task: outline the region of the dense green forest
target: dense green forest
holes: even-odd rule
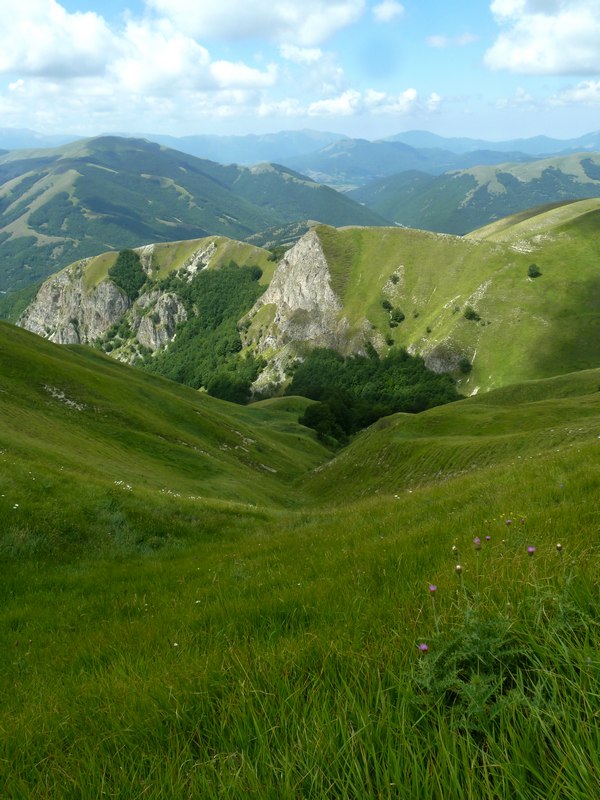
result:
[[[384,416],[401,411],[416,413],[460,398],[452,378],[446,374],[436,374],[427,369],[422,358],[410,356],[404,348],[391,348],[382,359],[372,347],[366,357],[344,357],[332,350],[323,348],[315,349],[296,369],[287,393],[305,396],[319,402],[307,408],[299,422],[315,429],[321,439],[334,439],[344,444],[349,436]]]
[[[237,322],[253,305],[265,288],[258,283],[263,271],[258,266],[240,267],[232,261],[219,270],[205,270],[196,274],[190,281],[174,272],[156,287],[165,292],[176,292],[186,308],[188,319],[179,328],[175,338],[166,349],[153,356],[149,354],[142,359],[139,365],[144,369],[195,388],[205,387],[212,396],[244,404],[250,397],[250,386],[262,367],[261,362],[249,356],[239,357],[242,346]]]

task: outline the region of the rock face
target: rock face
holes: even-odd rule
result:
[[[300,355],[315,347],[326,347],[346,353],[362,349],[364,334],[350,335],[348,320],[341,315],[342,304],[331,287],[331,277],[327,261],[316,231],[309,231],[287,252],[275,271],[269,287],[242,322],[242,328],[246,329],[245,344],[251,346],[255,353],[267,357],[269,363],[255,383],[256,390],[284,381],[286,367]]]
[[[33,302],[18,321],[18,325],[58,344],[90,344],[104,337],[112,326],[126,320],[139,344],[153,352],[166,345],[173,339],[177,325],[187,319],[187,313],[181,301],[174,293],[154,291],[141,295],[133,304],[111,280],[105,279],[89,290],[84,284],[84,274],[88,259],[75,264],[52,277],[43,284]],[[134,346],[114,353],[120,360],[131,361],[138,352]],[[150,264],[152,253],[149,246],[142,254]]]
[[[132,310],[133,321],[132,326],[135,332],[139,343],[154,352],[169,343],[174,337],[177,325],[186,320],[187,316],[186,310],[175,293],[161,293],[156,291],[141,296],[136,301]],[[140,311],[151,309],[153,310],[141,317]]]
[[[120,321],[130,306],[130,302],[123,292],[110,281],[103,281],[89,291],[84,287],[83,268],[86,262],[79,262],[75,266],[64,270],[47,280],[41,287],[34,301],[25,311],[18,323],[22,327],[59,344],[89,343],[103,336],[113,324]]]

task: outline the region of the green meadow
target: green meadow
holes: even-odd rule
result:
[[[240,407],[135,370],[84,348],[61,348],[2,322],[0,329],[0,697],[0,793],[3,798],[366,798],[580,800],[596,797],[600,778],[600,670],[598,602],[600,551],[600,369],[509,386],[415,415],[394,414],[356,436],[347,448],[331,453],[297,419],[310,401],[286,397]]]

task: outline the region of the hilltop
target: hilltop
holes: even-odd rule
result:
[[[380,353],[395,345],[423,356],[429,368],[454,374],[462,392],[469,393],[594,366],[600,362],[597,331],[600,321],[597,304],[597,267],[599,255],[600,200],[594,199],[506,219],[495,228],[485,228],[464,238],[408,229],[318,228],[287,253],[270,285],[248,316],[247,346],[269,357],[273,367],[262,376],[264,381],[278,381],[308,346],[332,346],[342,353],[359,352],[369,340]],[[312,269],[330,294],[316,287],[312,295],[305,289]]]
[[[12,151],[0,157],[0,290],[14,290],[34,283],[76,259],[96,255],[107,250],[216,234],[241,239],[274,226],[311,219],[335,225],[352,224],[383,225],[384,219],[344,196],[286,168],[268,163],[251,167],[226,166],[184,154],[144,140],[113,137],[98,137],[51,149]]]

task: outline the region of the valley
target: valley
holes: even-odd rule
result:
[[[403,173],[421,203],[416,228],[394,225],[393,187],[378,212],[287,167],[222,165],[137,139],[101,137],[45,150],[0,155],[0,277],[6,293],[0,302],[0,694],[0,777],[6,798],[342,798],[581,799],[596,796],[599,763],[600,411],[600,209],[594,153],[523,159],[517,166],[478,165],[450,175]],[[306,133],[279,141],[288,153],[310,141],[334,150],[339,143]],[[460,235],[426,229],[443,210],[445,220],[470,219]]]

